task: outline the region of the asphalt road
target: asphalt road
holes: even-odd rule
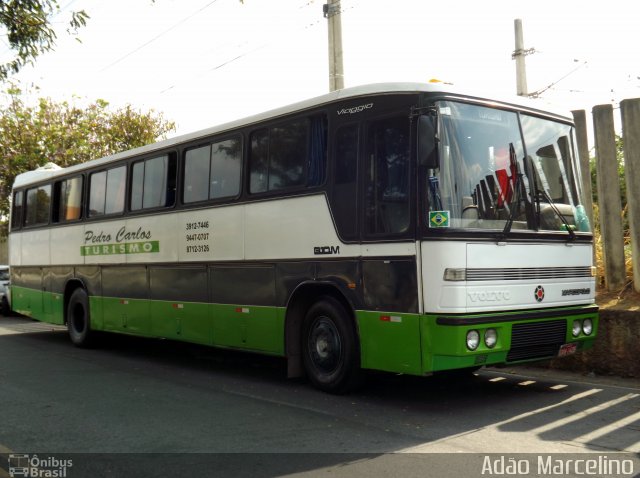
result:
[[[74,465],[65,476],[184,476],[187,470],[191,476],[410,476],[472,476],[467,471],[480,469],[487,454],[512,457],[521,453],[610,454],[622,451],[635,460],[640,452],[640,380],[580,376],[534,368],[486,369],[467,379],[423,378],[373,373],[363,390],[343,397],[319,393],[303,380],[287,380],[285,360],[173,342],[108,335],[98,348],[88,350],[72,347],[63,329],[22,318],[0,318],[0,455],[23,454],[74,458]],[[0,460],[0,477],[9,476],[5,460]]]

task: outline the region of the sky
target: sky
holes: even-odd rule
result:
[[[128,104],[144,110],[153,109],[178,124],[174,135],[187,133],[329,92],[327,22],[322,13],[323,0],[177,0],[60,0],[61,12],[52,20],[59,31],[56,50],[39,57],[34,67],[26,67],[13,79],[25,88],[38,87],[36,95],[81,103],[104,99],[116,108]],[[594,105],[611,103],[615,108],[622,99],[640,97],[640,27],[640,2],[617,0],[598,2],[570,0],[445,0],[341,0],[345,82],[346,87],[386,81],[428,81],[434,77],[460,87],[502,96],[516,94],[515,64],[511,56],[514,49],[514,19],[522,18],[525,47],[536,51],[526,58],[529,92],[542,91],[539,100],[542,108],[549,103],[566,110],[585,109],[589,115]],[[75,38],[64,32],[70,11],[83,9],[92,17]],[[0,42],[0,62],[8,59],[8,48]]]

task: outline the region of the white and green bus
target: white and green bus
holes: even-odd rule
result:
[[[584,209],[574,127],[570,118],[514,101],[503,102],[457,92],[445,84],[374,84],[342,90],[273,111],[64,169],[51,165],[18,176],[13,187],[10,245],[12,308],[45,323],[66,324],[73,344],[86,347],[102,331],[178,340],[286,357],[290,377],[306,375],[317,388],[336,393],[352,390],[367,369],[417,375],[564,356],[593,346],[598,322],[592,261],[593,236]]]

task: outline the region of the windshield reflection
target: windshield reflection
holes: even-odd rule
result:
[[[586,232],[590,230],[580,198],[581,189],[579,165],[574,151],[573,130],[570,125],[528,115],[471,104],[443,101],[437,103],[439,122],[439,167],[428,171],[426,184],[429,207],[429,228],[447,227],[452,228],[502,230],[543,230],[558,231],[570,229]]]

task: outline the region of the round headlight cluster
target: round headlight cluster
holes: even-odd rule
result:
[[[572,326],[572,333],[573,337],[578,337],[580,334],[582,330],[582,325],[580,320],[574,320]]]
[[[469,330],[466,335],[466,344],[467,348],[471,351],[475,351],[480,344],[480,331],[476,330]],[[484,343],[487,348],[493,348],[496,346],[498,338],[497,330],[492,328],[483,331],[484,339]]]
[[[487,329],[484,334],[484,341],[485,345],[489,348],[494,348],[497,342],[497,332],[496,330],[491,328],[492,329]]]
[[[471,330],[467,332],[466,339],[466,344],[468,349],[472,351],[476,350],[478,348],[480,341],[480,336],[478,331],[476,330]]]
[[[593,320],[588,318],[583,320],[574,320],[572,324],[572,333],[573,337],[578,337],[581,333],[587,336],[591,335],[593,331]]]

